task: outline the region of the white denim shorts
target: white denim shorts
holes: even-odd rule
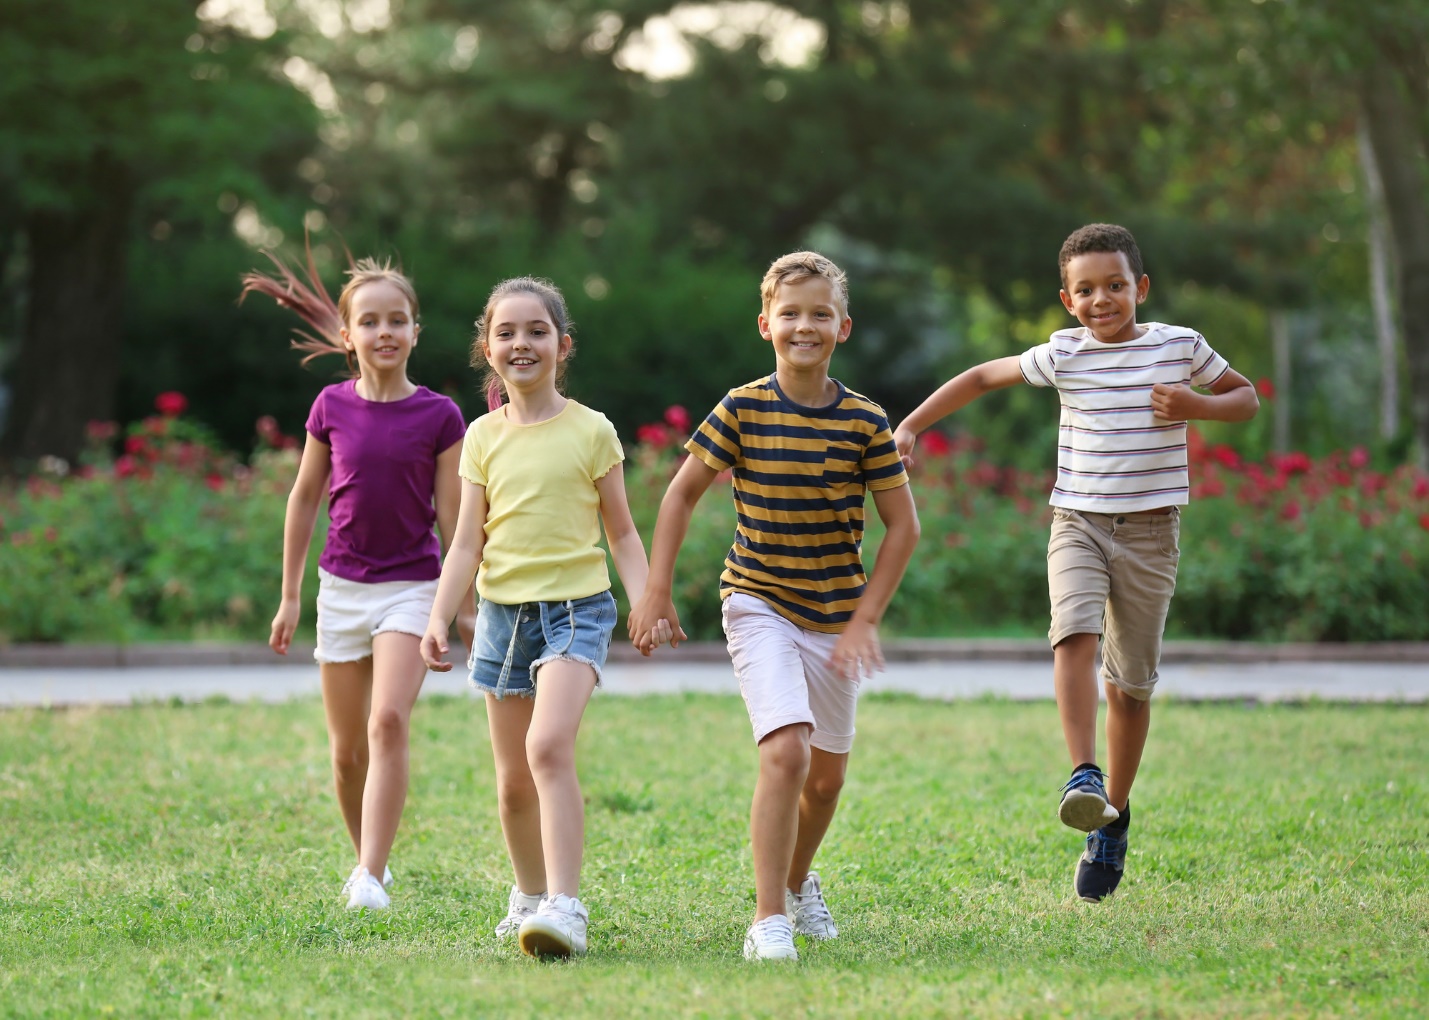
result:
[[[314,658],[318,663],[340,663],[357,661],[372,656],[374,635],[386,632],[396,632],[424,636],[439,581],[397,581],[366,583],[340,578],[319,567],[320,586],[317,601],[317,642]]]
[[[814,727],[809,744],[831,754],[849,753],[853,744],[859,681],[843,679],[828,662],[840,635],[808,631],[782,616],[762,599],[736,592],[723,599],[722,621],[734,670],[750,717],[756,742],[784,726],[805,723]]]

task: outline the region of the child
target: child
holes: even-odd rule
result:
[[[560,386],[573,345],[564,298],[545,280],[517,278],[498,283],[486,305],[472,350],[472,365],[487,365],[490,413],[477,419],[466,432],[460,464],[461,496],[455,538],[445,560],[421,651],[430,669],[448,672],[446,633],[459,599],[475,577],[480,600],[469,674],[472,686],[485,693],[497,777],[499,815],[515,877],[506,916],[496,927],[497,936],[517,935],[523,953],[569,957],[586,953],[588,911],[578,898],[585,815],[574,758],[578,726],[600,677],[617,615],[604,553],[598,545],[602,520],[613,560],[630,597],[638,600],[646,583],[647,560],[627,505],[621,463],[624,457],[614,429],[603,415],[563,395]]]
[[[343,886],[349,909],[385,909],[390,905],[388,858],[407,795],[409,717],[426,672],[419,646],[441,567],[434,520],[448,541],[453,532],[459,495],[456,469],[464,423],[458,407],[448,398],[410,382],[405,369],[419,336],[417,297],[410,280],[387,264],[364,258],[354,264],[334,306],[308,256],[309,287],[275,257],[282,280],[252,272],[244,277],[244,294],[257,290],[292,308],[318,332],[293,346],[309,353],[303,363],[325,354],[342,352],[354,377],[321,390],[306,422],[307,438],[285,516],[281,604],[271,626],[270,647],[286,655],[299,618],[301,582],[319,504],[327,494],[331,523],[319,565],[316,657],[320,671],[338,801],[360,860]],[[467,634],[472,624],[469,608],[461,626]]]
[[[674,565],[695,505],[719,472],[732,469],[738,528],[720,580],[723,624],[730,654],[751,719],[760,762],[750,822],[756,889],[756,917],[743,945],[746,960],[797,959],[793,934],[832,939],[838,934],[811,863],[834,814],[852,743],[860,677],[883,667],[877,627],[915,548],[919,527],[914,504],[883,409],[828,376],[832,352],[850,333],[846,276],[833,262],[813,252],[796,252],[774,261],[762,281],[759,332],[774,348],[776,372],[730,391],[685,446],[692,455],[682,464],[663,499],[653,540],[651,579],[630,617],[630,637],[645,652],[658,643],[651,631],[664,619],[677,641],[684,638],[671,599]],[[860,558],[866,488],[888,529],[873,574],[866,579]]]
[[[1135,311],[1150,291],[1137,245],[1126,228],[1092,223],[1068,236],[1059,253],[1063,304],[1082,326],[1057,332],[1043,345],[971,368],[942,386],[901,423],[894,436],[908,466],[918,433],[985,392],[1021,382],[1057,388],[1062,405],[1057,477],[1050,501],[1054,509],[1048,553],[1054,684],[1064,736],[1074,768],[1063,792],[1058,814],[1065,824],[1090,833],[1075,873],[1075,893],[1086,901],[1099,902],[1114,891],[1123,875],[1130,818],[1129,796],[1146,740],[1164,625],[1177,574],[1180,506],[1188,502],[1186,439],[1188,419],[1243,421],[1254,416],[1259,406],[1253,387],[1191,329],[1154,322],[1138,324]],[[1097,696],[1094,668],[1099,636],[1104,635],[1101,672],[1108,704],[1106,725],[1109,774],[1095,764]]]

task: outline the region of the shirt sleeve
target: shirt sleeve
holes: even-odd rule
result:
[[[725,397],[700,425],[685,447],[688,452],[717,472],[735,468],[742,460],[738,414],[732,392]]]
[[[590,477],[594,480],[601,479],[624,460],[624,453],[616,431],[611,422],[602,414],[598,413],[594,425],[591,444]]]
[[[459,474],[461,478],[474,484],[485,486],[487,482],[482,461],[482,453],[478,427],[482,419],[478,418],[466,431],[459,466]]]
[[[460,409],[455,402],[444,397],[445,403],[437,430],[437,444],[436,449],[439,454],[448,450],[456,443],[462,441],[466,430],[466,426]]]
[[[326,389],[319,393],[312,406],[305,425],[306,431],[315,438],[327,445],[331,445],[330,438],[330,427],[327,420],[326,397]]]
[[[1020,357],[1019,366],[1024,382],[1036,387],[1055,387],[1056,372],[1052,341],[1048,342],[1025,351]]]
[[[866,487],[872,491],[886,490],[908,484],[909,480],[893,438],[891,427],[885,415],[880,412],[878,428],[866,447],[860,465]]]
[[[1191,360],[1190,379],[1192,385],[1200,387],[1211,387],[1231,368],[1226,360],[1213,350],[1201,335],[1197,334],[1194,341]]]

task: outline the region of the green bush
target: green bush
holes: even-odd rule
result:
[[[96,453],[72,473],[51,462],[45,472],[0,491],[0,641],[116,641],[265,638],[279,590],[284,503],[298,464],[295,443],[261,420],[259,449],[247,466],[224,454],[170,403],[169,413],[134,425],[117,460],[103,453],[112,426],[95,426]],[[1167,632],[1172,636],[1259,640],[1429,640],[1429,479],[1406,467],[1376,472],[1362,450],[1313,461],[1301,453],[1273,457],[1263,464],[1243,464],[1230,448],[1193,443],[1193,499],[1183,516],[1180,575]],[[1045,565],[1049,477],[983,461],[974,445],[927,435],[913,479],[924,539],[886,616],[887,635],[1040,634],[1048,613]],[[727,479],[719,480],[700,503],[677,563],[675,599],[691,638],[719,638],[718,574],[734,533],[735,518]],[[627,491],[639,532],[649,541],[664,490],[678,463],[680,430],[660,423],[641,427],[626,465]],[[305,578],[305,622],[309,633],[326,518],[321,514]],[[872,563],[883,531],[870,507],[865,559]]]

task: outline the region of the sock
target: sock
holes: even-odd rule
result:
[[[539,894],[527,894],[523,892],[517,887],[517,893],[522,905],[530,909],[534,909],[538,908],[545,893]]]
[[[1107,829],[1119,833],[1124,833],[1129,826],[1131,818],[1131,808],[1129,800],[1127,806],[1121,811],[1117,820],[1104,827]]]
[[[1101,772],[1099,766],[1093,762],[1087,762],[1077,766],[1072,770],[1074,774],[1083,770],[1094,770],[1099,773]]]

